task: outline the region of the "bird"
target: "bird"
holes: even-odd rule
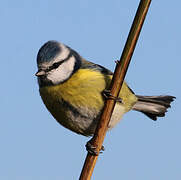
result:
[[[85,136],[92,136],[94,133],[102,112],[105,100],[106,93],[111,81],[113,74],[110,70],[98,64],[86,60],[77,52],[68,46],[60,42],[54,40],[50,40],[43,45],[39,50],[37,56],[37,64],[38,70],[36,74],[38,81],[40,96],[46,107],[59,124],[76,133]],[[133,110],[141,112],[151,119],[156,121],[158,117],[164,117],[171,103],[176,97],[168,95],[150,96],[136,95],[126,82],[124,81],[118,97],[116,103],[113,113],[108,126],[108,130],[112,129],[121,119],[124,114],[131,110]]]

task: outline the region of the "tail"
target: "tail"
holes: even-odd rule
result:
[[[167,108],[169,108],[171,107],[170,104],[175,98],[174,96],[167,96],[169,95],[163,96],[141,96],[137,95],[138,100],[135,105],[134,105],[132,109],[138,111],[142,112],[143,113],[147,116],[153,120],[157,120],[157,117],[163,117],[165,116],[165,112],[167,112]]]

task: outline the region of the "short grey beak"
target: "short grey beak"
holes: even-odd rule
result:
[[[38,70],[38,71],[35,75],[39,77],[42,76],[44,76],[46,74],[45,71],[41,70]]]

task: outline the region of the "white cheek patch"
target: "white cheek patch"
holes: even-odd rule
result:
[[[74,56],[72,56],[72,57],[59,66],[58,68],[53,70],[48,73],[47,77],[52,83],[56,85],[64,81],[69,78],[73,71],[74,70],[75,60]]]

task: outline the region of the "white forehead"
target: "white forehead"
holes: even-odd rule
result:
[[[47,62],[46,61],[41,63],[41,64],[38,65],[42,68],[46,68],[52,65],[53,63],[62,61],[68,57],[70,53],[70,49],[65,46],[64,44],[60,43],[59,44],[61,50],[51,61]]]

